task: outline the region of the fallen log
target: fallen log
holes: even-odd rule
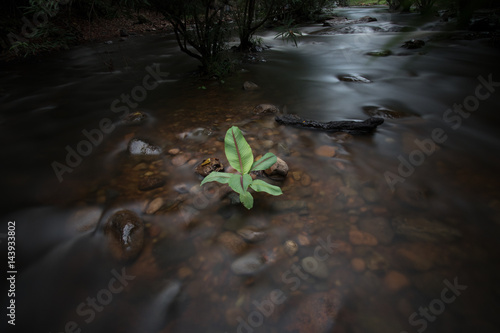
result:
[[[376,128],[384,122],[384,119],[376,117],[371,117],[363,121],[338,121],[322,122],[305,119],[293,114],[288,114],[280,116],[276,116],[275,120],[280,124],[304,128],[319,129],[317,130],[340,132],[347,132],[353,134],[364,134],[373,132]]]

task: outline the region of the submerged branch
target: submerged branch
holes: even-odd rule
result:
[[[294,126],[296,127],[309,128],[327,131],[338,131],[347,132],[355,134],[363,134],[372,132],[380,125],[384,122],[384,119],[375,117],[371,117],[363,121],[338,121],[322,122],[304,119],[296,115],[288,114],[282,116],[278,116],[274,119],[280,124]]]

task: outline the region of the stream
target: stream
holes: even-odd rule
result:
[[[336,15],[352,20],[330,27],[318,24],[302,27],[298,47],[276,38],[273,31],[260,32],[259,39],[271,48],[255,55],[235,74],[223,80],[201,80],[192,74],[198,63],[179,51],[173,35],[158,34],[80,46],[58,54],[0,68],[0,139],[2,143],[0,244],[2,251],[2,269],[6,270],[8,226],[15,225],[15,332],[270,332],[406,333],[417,332],[495,332],[500,325],[500,257],[499,136],[500,82],[499,51],[482,39],[442,38],[438,22],[419,25],[416,14],[391,14],[382,6],[339,8]],[[199,187],[201,179],[193,170],[205,159],[217,157],[228,168],[223,139],[228,127],[239,126],[257,157],[271,151],[286,162],[290,170],[283,181],[266,180],[282,187],[282,196],[254,193],[254,209],[246,210],[224,186],[212,183]],[[283,112],[319,121],[364,120],[373,115],[385,119],[373,134],[361,135],[315,131],[277,125],[272,114],[256,114],[254,108],[261,104],[273,104]],[[121,218],[130,222],[123,231],[133,243],[127,254],[121,253],[110,225]],[[162,149],[151,156],[133,156],[127,151],[135,138]],[[417,49],[401,48],[405,40],[424,40],[426,45]],[[258,90],[242,90],[244,81],[256,82]],[[371,56],[366,53],[389,49],[389,56]],[[125,117],[134,114],[146,117],[135,123]],[[368,15],[378,21],[352,23]],[[12,297],[2,297],[2,307],[6,310]],[[12,328],[3,314],[2,326]],[[9,284],[1,290],[7,295]]]

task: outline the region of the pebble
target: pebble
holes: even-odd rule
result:
[[[146,214],[150,214],[150,215],[155,213],[164,205],[164,201],[163,198],[159,197],[154,199],[148,204],[148,206],[145,212]]]
[[[315,154],[319,156],[326,157],[333,157],[336,155],[336,151],[335,147],[327,145],[323,145],[321,146],[316,148],[315,150]]]
[[[137,171],[146,170],[148,167],[146,163],[140,163],[136,165],[133,169],[135,171]]]
[[[380,217],[373,218],[363,219],[359,222],[359,229],[372,235],[376,238],[379,243],[387,245],[391,243],[393,239],[395,234],[388,220],[384,218]]]
[[[176,155],[180,153],[180,149],[178,148],[173,148],[169,150],[168,149],[168,154],[172,155]]]
[[[310,245],[310,241],[308,237],[304,235],[300,234],[297,237],[298,243],[302,246],[306,246]]]
[[[364,189],[363,187],[361,194],[362,196],[367,202],[372,203],[376,202],[378,199],[378,194],[375,189],[369,187],[365,187]]]
[[[354,229],[349,232],[349,238],[350,242],[354,245],[361,245],[374,246],[378,244],[378,242],[376,238],[372,235],[366,232]]]
[[[354,271],[359,272],[363,272],[366,268],[366,264],[364,260],[360,258],[353,258],[351,261],[351,265]]]
[[[177,274],[180,279],[184,279],[193,275],[193,271],[188,267],[184,266],[180,268],[179,269]]]
[[[324,262],[318,260],[314,257],[311,256],[309,257],[302,258],[301,265],[306,272],[314,276],[315,277],[322,279],[326,279],[328,276],[328,269]]]
[[[293,256],[297,253],[298,249],[298,244],[291,240],[287,240],[284,244],[283,246],[285,253],[292,257]]]
[[[277,106],[270,104],[261,104],[257,106],[253,109],[254,114],[272,114],[277,113],[279,112],[279,108]]]
[[[410,285],[410,282],[408,278],[400,272],[392,270],[388,272],[384,278],[384,286],[391,291],[396,292]]]
[[[301,185],[305,187],[310,186],[312,182],[312,180],[310,176],[308,174],[304,173],[301,178],[300,181]]]

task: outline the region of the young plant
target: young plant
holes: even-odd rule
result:
[[[248,209],[253,208],[253,198],[251,194],[248,190],[250,188],[257,192],[265,192],[275,196],[283,194],[280,188],[258,179],[253,180],[249,173],[253,171],[265,170],[273,165],[277,161],[277,157],[272,153],[267,153],[257,161],[254,161],[254,157],[250,146],[244,138],[242,133],[238,127],[234,126],[227,130],[225,138],[225,153],[229,163],[232,167],[238,171],[238,174],[219,172],[212,172],[203,179],[200,186],[208,182],[215,181],[224,184],[228,184],[234,191],[238,193],[242,204]]]

